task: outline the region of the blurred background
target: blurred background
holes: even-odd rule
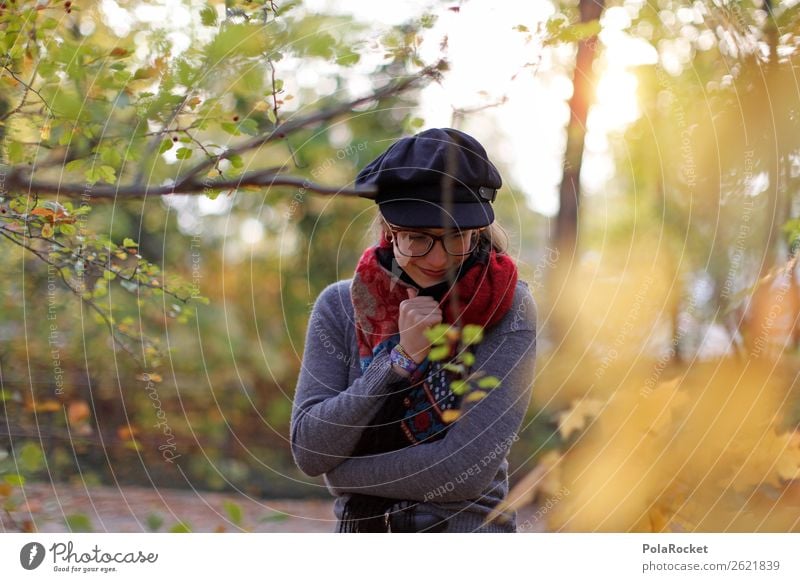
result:
[[[219,526],[194,524],[194,530],[258,528],[241,507],[261,500],[318,500],[308,521],[322,520],[332,499],[320,480],[306,477],[294,466],[289,450],[289,418],[310,308],[322,288],[351,275],[363,250],[375,242],[369,228],[377,206],[355,196],[318,194],[306,187],[240,188],[111,199],[80,197],[80,190],[134,184],[173,185],[180,173],[205,160],[209,177],[269,168],[336,189],[350,187],[358,170],[397,138],[431,127],[456,126],[480,139],[505,179],[495,210],[538,306],[538,353],[532,405],[510,456],[513,506],[526,510],[520,531],[797,531],[800,527],[799,285],[796,266],[800,226],[800,103],[796,73],[800,11],[794,2],[729,1],[431,2],[209,2],[193,0],[53,2],[16,0],[0,9],[2,184],[0,334],[0,496],[5,530],[104,528],[93,500],[102,490],[220,492]],[[366,95],[427,68],[426,81],[295,129],[259,147],[221,155],[256,136]],[[141,517],[133,529],[192,529],[191,504],[173,514],[148,496],[124,510]],[[19,186],[21,175],[75,186],[58,195]],[[280,529],[287,512],[303,517],[303,506],[271,511],[264,521]]]

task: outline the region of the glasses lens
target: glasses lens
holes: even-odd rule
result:
[[[468,254],[474,250],[475,245],[477,242],[477,237],[474,232],[467,231],[465,232],[455,233],[447,235],[443,239],[445,250],[452,255],[460,256]]]
[[[422,256],[428,253],[433,244],[433,238],[428,235],[412,231],[397,231],[396,234],[398,250],[405,256],[413,257]]]

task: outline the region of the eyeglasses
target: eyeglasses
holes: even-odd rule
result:
[[[440,241],[445,251],[449,254],[455,256],[463,256],[468,255],[474,251],[478,244],[480,230],[459,231],[438,236],[417,231],[389,228],[393,235],[393,240],[396,244],[398,251],[403,255],[409,257],[420,257],[430,253],[436,241]]]

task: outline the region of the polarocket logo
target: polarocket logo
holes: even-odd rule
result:
[[[44,559],[45,555],[45,549],[43,545],[37,542],[30,542],[23,546],[20,552],[20,562],[23,568],[27,570],[32,570],[40,566]]]

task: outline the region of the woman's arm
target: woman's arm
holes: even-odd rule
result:
[[[377,355],[362,376],[348,386],[349,357],[359,357],[351,354],[346,339],[345,326],[348,320],[342,301],[350,301],[349,294],[338,292],[343,282],[329,286],[321,293],[315,304],[309,321],[302,364],[293,405],[290,425],[292,454],[297,465],[307,475],[316,476],[332,470],[352,453],[363,431],[380,407],[386,394],[395,387],[407,387],[407,380],[393,369],[386,351]]]
[[[326,482],[335,494],[358,493],[401,499],[424,501],[434,500],[443,502],[476,499],[489,487],[517,434],[529,404],[535,366],[536,342],[536,317],[534,300],[526,298],[527,312],[520,320],[514,320],[510,327],[511,331],[487,336],[477,349],[475,368],[500,378],[501,384],[480,401],[462,404],[462,415],[449,429],[444,438],[437,441],[411,446],[392,452],[348,459],[326,474]],[[518,310],[511,317],[516,318],[525,310]]]

